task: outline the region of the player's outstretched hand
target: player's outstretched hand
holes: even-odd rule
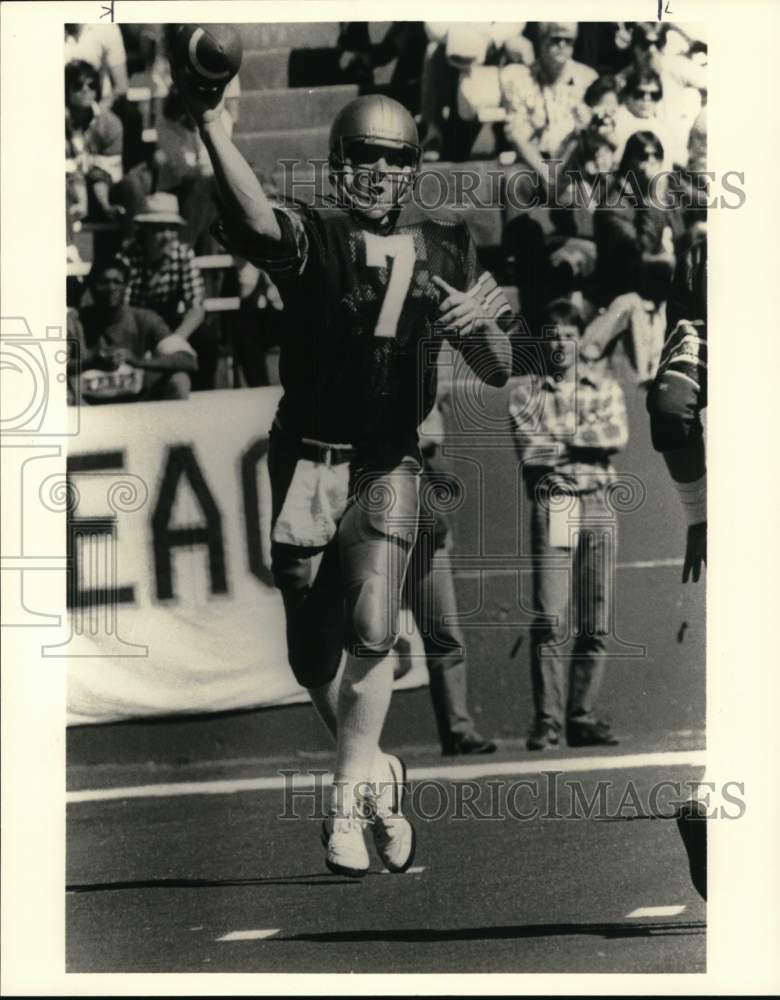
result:
[[[686,548],[682,579],[682,583],[687,583],[690,577],[693,583],[699,582],[702,566],[706,565],[707,549],[707,521],[688,526]]]
[[[456,331],[460,335],[476,332],[486,324],[487,320],[481,313],[480,304],[477,299],[452,287],[443,279],[438,276],[433,276],[433,282],[442,290],[444,297],[438,306],[439,314],[437,322],[439,326],[446,327],[448,331]]]

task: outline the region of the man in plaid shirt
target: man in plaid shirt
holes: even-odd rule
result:
[[[541,373],[519,378],[510,393],[509,410],[527,494],[531,504],[531,544],[534,557],[533,578],[534,623],[531,656],[535,719],[527,744],[530,750],[557,746],[565,724],[569,746],[612,745],[618,743],[607,724],[593,713],[605,665],[604,636],[609,632],[610,572],[615,560],[615,519],[608,502],[607,489],[616,476],[609,457],[624,447],[629,437],[623,391],[609,370],[607,359],[574,362],[584,322],[575,306],[566,299],[551,301],[544,317],[545,331],[554,334],[543,344],[544,359]],[[571,632],[575,637],[567,683],[561,648]]]
[[[134,216],[137,234],[123,245],[118,256],[129,271],[127,304],[134,307],[148,309],[158,314],[173,332],[188,341],[198,355],[200,376],[193,380],[193,388],[212,388],[217,356],[217,345],[214,332],[205,328],[204,282],[191,247],[179,240],[179,231],[185,220],[179,215],[177,196],[158,191],[147,198],[143,211]]]

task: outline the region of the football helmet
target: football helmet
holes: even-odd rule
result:
[[[349,147],[356,143],[403,151],[408,154],[408,163],[416,173],[420,159],[420,146],[416,123],[409,112],[399,102],[382,95],[367,95],[353,100],[338,113],[331,127],[329,143],[329,162],[332,170],[337,171],[341,170],[348,158]]]
[[[387,206],[387,200],[398,208],[410,192],[420,162],[421,152],[416,124],[410,113],[397,101],[382,95],[368,95],[353,100],[338,113],[331,127],[329,146],[329,164],[331,180],[343,201],[354,210],[376,216],[382,215],[382,205]],[[384,158],[388,170],[378,170],[369,166]]]

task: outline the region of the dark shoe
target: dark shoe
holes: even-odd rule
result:
[[[478,754],[484,755],[494,753],[497,748],[493,741],[485,738],[475,732],[464,734],[454,734],[443,747],[443,755],[448,756]]]
[[[613,746],[620,742],[612,733],[608,724],[601,720],[590,721],[571,719],[567,723],[567,743],[572,747],[595,746]]]
[[[544,750],[550,748],[556,748],[559,744],[559,730],[555,725],[547,721],[539,720],[534,723],[527,739],[526,746],[528,750]]]
[[[676,814],[676,821],[679,832],[688,857],[691,879],[695,888],[706,902],[707,896],[707,841],[706,808],[703,803],[693,799],[681,805]]]

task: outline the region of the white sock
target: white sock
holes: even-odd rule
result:
[[[392,692],[395,656],[392,652],[377,658],[360,658],[348,657],[339,693],[337,756],[334,777],[332,807],[339,815],[352,815],[354,807],[371,781],[376,779],[376,772],[380,771],[385,781],[386,762],[380,758],[378,747]]]

